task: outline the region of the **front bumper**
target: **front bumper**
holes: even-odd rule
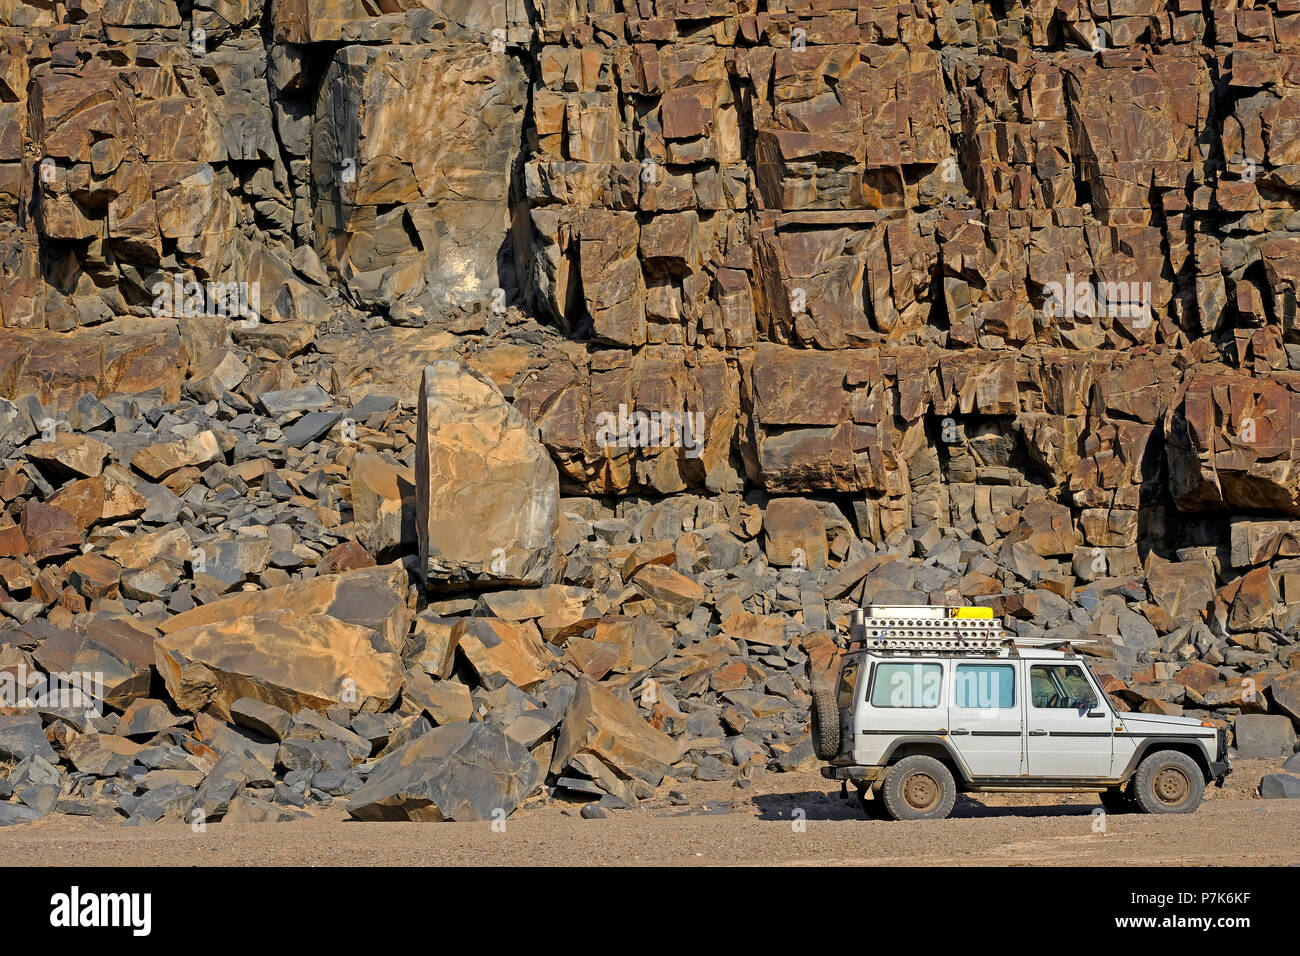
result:
[[[820,771],[822,776],[828,779],[867,783],[877,780],[885,768],[874,766],[842,765],[823,766]]]
[[[1223,788],[1225,778],[1231,771],[1227,758],[1227,731],[1225,727],[1218,727],[1216,734],[1217,749],[1216,754],[1217,759],[1210,764],[1211,777],[1214,781],[1217,788]]]

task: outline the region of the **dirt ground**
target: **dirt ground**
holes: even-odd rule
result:
[[[0,856],[10,865],[174,865],[178,866],[339,865],[799,865],[1279,865],[1300,863],[1300,801],[1265,801],[1253,796],[1261,775],[1278,769],[1273,761],[1241,761],[1223,790],[1210,789],[1202,807],[1192,816],[1097,815],[1097,798],[1085,795],[984,795],[960,798],[952,819],[926,823],[899,823],[870,818],[853,795],[848,802],[816,772],[767,775],[745,790],[720,783],[679,785],[677,801],[664,797],[603,820],[581,819],[578,805],[534,800],[506,821],[503,833],[488,823],[360,823],[346,821],[341,810],[326,811],[314,820],[283,824],[210,824],[199,834],[183,823],[132,829],[65,816],[0,830]]]

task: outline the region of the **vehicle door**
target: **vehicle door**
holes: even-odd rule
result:
[[[1018,692],[1020,661],[987,661],[954,661],[948,721],[950,739],[974,777],[1016,777],[1025,774],[1025,732],[1023,694]]]
[[[836,702],[840,725],[840,754],[855,760],[853,752],[857,744],[853,731],[855,721],[857,717],[856,701],[860,672],[864,665],[870,666],[861,652],[844,656],[836,692]]]
[[[1080,663],[1066,660],[1031,660],[1021,662],[1025,672],[1027,773],[1036,777],[1084,779],[1104,779],[1110,777],[1112,757],[1112,729],[1108,711],[1101,702],[1099,690],[1094,687]]]

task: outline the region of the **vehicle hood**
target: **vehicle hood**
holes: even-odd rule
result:
[[[1120,713],[1119,718],[1128,731],[1150,731],[1176,733],[1205,732],[1211,728],[1201,728],[1199,719],[1179,716],[1132,713]]]

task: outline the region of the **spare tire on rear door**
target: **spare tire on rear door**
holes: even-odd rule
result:
[[[811,709],[811,733],[813,749],[818,759],[829,760],[838,755],[840,748],[840,731],[839,712],[834,691],[831,687],[814,685],[811,691],[812,700]]]

